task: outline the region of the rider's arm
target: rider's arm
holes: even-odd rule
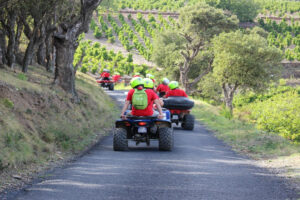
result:
[[[130,101],[126,100],[126,101],[123,107],[121,114],[121,118],[124,118],[122,119],[126,118],[124,114],[128,108],[129,104],[130,106]]]
[[[162,119],[163,118],[163,114],[159,99],[155,99],[154,102],[157,106],[157,107],[159,114],[158,118]]]

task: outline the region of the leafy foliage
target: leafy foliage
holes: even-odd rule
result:
[[[265,23],[264,20],[260,19],[259,22],[260,26],[269,32],[268,37],[267,37],[269,45],[278,47],[279,48],[284,52],[285,56],[286,59],[291,60],[300,60],[300,27],[298,22],[294,23],[293,19],[291,25],[288,24],[284,18],[278,25],[275,21],[273,21],[269,19],[267,19]],[[294,45],[294,46],[291,50],[290,47]]]
[[[300,123],[299,119],[300,88],[296,87],[286,86],[285,81],[281,79],[279,85],[273,83],[264,93],[259,92],[247,91],[248,92],[237,94],[234,100],[234,105],[238,108],[236,113],[243,113],[244,117],[242,117],[256,124],[259,129],[277,134],[279,134],[284,137],[293,141],[298,142],[300,141]]]
[[[108,51],[105,47],[101,47],[100,43],[93,43],[88,40],[86,41],[81,41],[76,51],[73,64],[76,65],[85,51],[85,56],[83,59],[80,69],[81,72],[85,73],[89,71],[94,74],[102,72],[104,68],[109,69],[112,73],[117,72],[123,75],[127,75],[137,71],[145,75],[148,67],[145,65],[139,65],[133,64],[132,54],[128,54],[128,57],[124,56],[121,52]]]
[[[213,64],[214,68],[213,71],[213,75],[222,88],[224,95],[226,106],[232,110],[232,102],[235,91],[239,88],[251,88],[255,90],[264,88],[270,80],[276,77],[275,74],[278,66],[281,60],[281,53],[276,47],[268,47],[266,39],[255,33],[244,34],[239,30],[238,31],[229,33],[223,33],[213,39],[213,46],[215,58]]]

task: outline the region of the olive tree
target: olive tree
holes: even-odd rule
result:
[[[72,94],[75,101],[79,100],[76,92],[75,85],[75,72],[73,64],[74,54],[76,49],[78,45],[78,39],[81,33],[88,31],[89,25],[93,12],[98,6],[102,0],[80,0],[80,2],[73,0],[73,6],[68,2],[62,7],[64,12],[66,6],[71,5],[72,9],[68,9],[68,13],[64,13],[64,15],[60,15],[59,21],[61,22],[58,26],[58,28],[54,35],[54,43],[56,50],[56,59],[55,78],[55,82],[63,88],[67,92]]]
[[[222,89],[226,106],[232,113],[233,107],[232,103],[234,95],[238,88],[250,88],[255,90],[264,88],[269,81],[273,79],[278,71],[281,59],[282,61],[281,51],[277,48],[268,46],[267,40],[258,34],[252,32],[245,34],[238,30],[238,31],[227,33],[223,33],[213,39],[214,58],[213,67],[213,75],[218,84],[222,87]]]
[[[185,7],[180,11],[179,22],[179,29],[172,32],[167,32],[157,37],[154,47],[154,61],[159,65],[166,59],[171,60],[175,55],[175,60],[169,63],[179,70],[180,78],[180,82],[188,93],[190,93],[193,87],[196,86],[199,81],[204,75],[208,73],[211,68],[204,69],[198,72],[196,77],[189,81],[189,76],[193,61],[202,51],[206,50],[207,46],[212,38],[222,32],[229,31],[238,27],[238,19],[233,15],[228,15],[222,10],[215,8],[203,3],[199,3],[195,5]],[[172,38],[176,38],[175,42],[172,42]]]

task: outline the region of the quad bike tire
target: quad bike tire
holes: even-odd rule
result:
[[[126,129],[122,128],[116,128],[113,135],[113,147],[114,151],[124,151],[128,150],[128,146],[127,133]]]
[[[171,96],[166,99],[164,99],[164,105],[163,107],[168,109],[181,110],[187,110],[191,109],[194,105],[194,104],[195,103],[186,97]]]
[[[112,82],[109,86],[109,90],[113,91],[114,89],[114,84]]]
[[[174,143],[174,140],[173,129],[171,128],[164,127],[159,129],[159,150],[162,151],[171,151],[173,147]]]
[[[194,128],[195,119],[193,115],[188,114],[184,116],[183,121],[181,125],[183,129],[188,130],[193,130]]]

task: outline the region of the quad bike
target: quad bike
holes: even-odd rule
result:
[[[171,122],[176,124],[177,126],[180,122],[181,123],[181,127],[186,130],[193,130],[194,128],[195,119],[193,115],[190,114],[190,109],[194,106],[194,102],[185,97],[169,97],[166,99],[164,99],[164,108],[166,108],[170,110],[171,114]]]
[[[110,78],[102,78],[98,80],[97,79],[97,84],[98,82],[100,86],[104,88],[108,88],[110,90],[114,90],[114,81]]]
[[[195,119],[193,115],[190,114],[190,110],[170,110],[171,114],[171,119],[172,123],[176,123],[177,126],[180,122],[181,123],[181,127],[186,130],[193,130],[194,128],[194,123]]]
[[[159,150],[164,151],[171,151],[173,147],[173,131],[172,124],[170,120],[170,113],[167,109],[163,111],[164,119],[159,119],[156,117],[139,117],[135,116],[129,117],[125,120],[120,119],[116,121],[116,128],[114,132],[113,139],[113,149],[116,151],[124,151],[128,149],[128,141],[131,140],[135,141],[137,146],[140,143],[145,143],[149,146],[151,140],[159,140]]]

